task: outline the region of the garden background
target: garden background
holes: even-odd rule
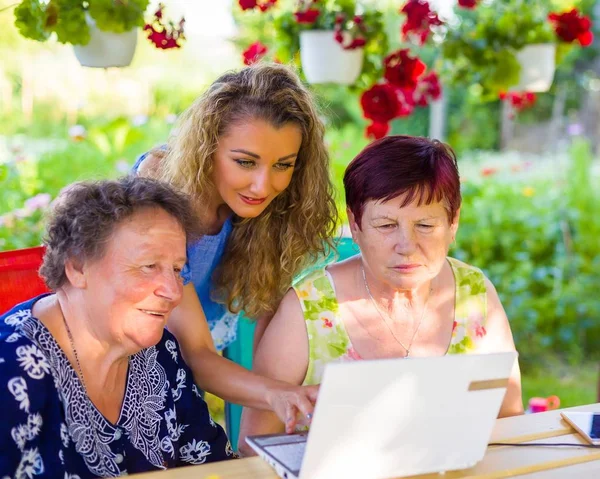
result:
[[[451,255],[482,268],[494,283],[508,315],[520,355],[525,405],[530,397],[559,395],[563,407],[595,402],[600,354],[600,165],[598,158],[600,95],[600,65],[596,44],[574,55],[557,72],[551,91],[538,96],[537,104],[515,115],[506,103],[498,100],[483,102],[463,90],[444,87],[445,111],[445,140],[458,151],[463,198],[460,229]],[[169,15],[186,17],[186,44],[176,51],[160,51],[141,41],[131,67],[120,69],[85,69],[76,62],[71,47],[53,42],[40,43],[25,39],[16,31],[10,0],[0,1],[0,251],[41,244],[44,211],[63,186],[81,179],[114,177],[127,173],[138,155],[165,141],[177,117],[222,71],[242,67],[242,47],[265,31],[258,14],[244,15],[237,3],[227,0],[167,1]],[[344,201],[341,180],[346,164],[367,144],[358,93],[334,86],[314,87],[314,91],[323,109],[339,208],[344,213]],[[392,121],[392,133],[428,135],[430,107],[417,109],[410,117]],[[400,31],[399,1],[375,0],[390,32]],[[420,53],[424,59],[435,52],[426,46]],[[212,410],[221,407],[212,400]],[[600,13],[597,4],[591,13]]]

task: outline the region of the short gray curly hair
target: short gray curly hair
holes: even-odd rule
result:
[[[74,183],[65,189],[55,202],[49,217],[44,240],[47,249],[39,272],[49,288],[55,290],[66,283],[65,264],[68,258],[77,258],[83,262],[101,259],[105,253],[109,241],[117,226],[140,210],[148,208],[160,208],[172,216],[180,225],[185,233],[188,242],[200,235],[188,196],[177,191],[165,183],[150,179],[133,176],[128,176],[121,179]]]

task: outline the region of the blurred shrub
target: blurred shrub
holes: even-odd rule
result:
[[[597,357],[600,340],[600,301],[595,291],[600,283],[600,195],[592,186],[591,156],[588,144],[578,140],[572,146],[570,171],[565,172],[563,184],[540,181],[525,185],[521,183],[502,183],[490,177],[479,184],[469,182],[463,185],[463,204],[457,243],[451,254],[456,257],[483,269],[495,285],[511,322],[513,333],[524,362],[553,351],[575,361],[583,355]]]
[[[38,155],[26,150],[32,148],[31,143],[24,146],[13,146],[8,158],[0,158],[0,182],[3,200],[0,204],[0,250],[17,249],[40,244],[43,231],[43,215],[49,204],[35,200],[40,194],[47,194],[50,199],[55,198],[63,187],[75,181],[100,179],[116,177],[128,173],[137,156],[164,141],[171,126],[163,122],[146,122],[140,125],[133,124],[131,120],[124,118],[118,118],[108,121],[97,121],[88,126],[84,140],[78,141],[66,139],[66,132],[62,127],[57,129],[56,135],[62,135],[62,139],[54,143],[55,147]]]

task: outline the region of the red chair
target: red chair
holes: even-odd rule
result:
[[[43,246],[10,251],[4,251],[0,252],[0,314],[2,314],[10,309],[15,305],[45,292],[49,291],[44,282],[38,274],[38,269],[40,268],[45,249]]]

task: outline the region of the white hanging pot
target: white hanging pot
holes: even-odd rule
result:
[[[536,44],[528,45],[515,54],[521,66],[520,80],[518,85],[511,87],[512,91],[545,92],[549,90],[552,84],[555,71],[556,44],[552,43]]]
[[[137,27],[125,33],[116,33],[104,31],[97,28],[92,18],[88,15],[86,19],[90,29],[90,40],[88,44],[84,45],[73,45],[74,52],[76,57],[82,66],[89,67],[103,68],[114,67],[125,67],[130,64],[134,55],[137,43],[138,32]]]
[[[309,30],[300,33],[300,53],[302,69],[309,83],[334,83],[344,85],[349,85],[354,83],[361,72],[364,52],[362,48],[346,50],[335,40],[334,31],[330,30]]]

